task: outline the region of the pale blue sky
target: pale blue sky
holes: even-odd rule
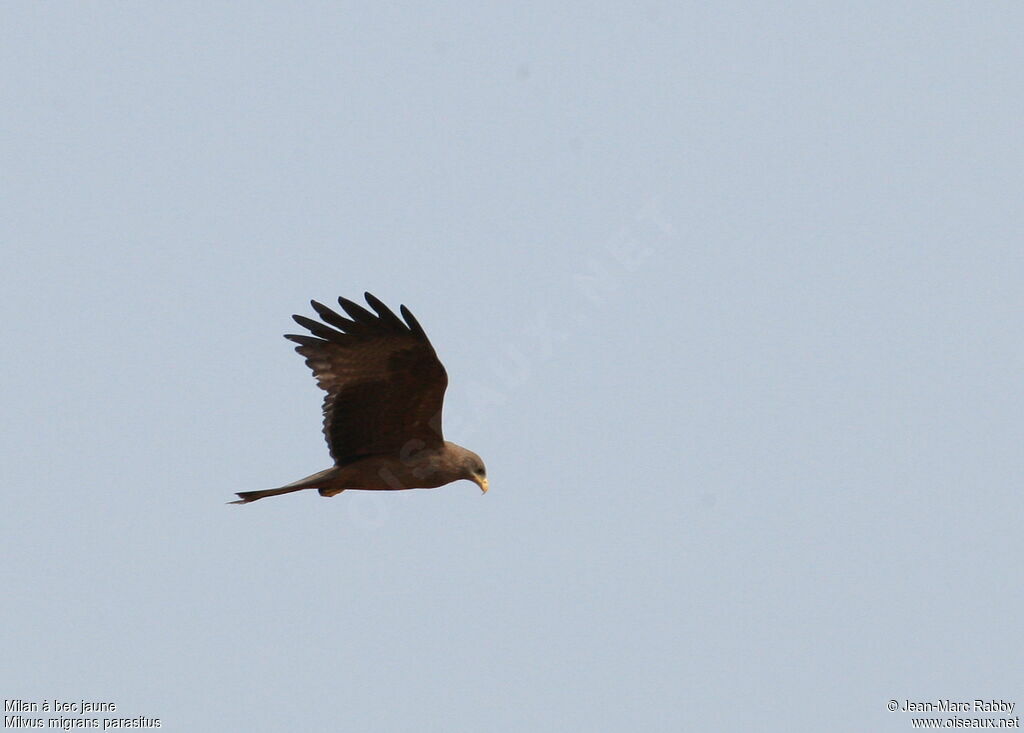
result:
[[[607,4],[21,3],[0,9],[3,348],[2,580],[0,695],[9,698],[115,701],[124,714],[160,717],[165,731],[728,731],[909,730],[910,715],[885,711],[887,700],[1002,698],[1024,705],[1022,539],[1024,261],[1022,257],[1024,8],[1018,3],[684,3]],[[243,507],[225,506],[234,491],[277,486],[330,465],[320,432],[320,392],[283,335],[312,299],[359,298],[365,289],[416,312],[449,370],[446,434],[487,460],[491,493],[464,482],[435,491],[286,496]]]

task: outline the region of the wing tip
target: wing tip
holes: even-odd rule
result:
[[[371,337],[382,332],[407,333],[426,343],[430,343],[424,329],[410,309],[403,304],[399,308],[401,318],[382,301],[366,290],[363,295],[373,312],[343,296],[338,297],[338,304],[350,318],[344,317],[315,299],[310,299],[310,305],[323,322],[319,322],[306,316],[294,313],[291,317],[293,321],[312,333],[314,337],[286,334],[285,337],[303,345],[313,345],[325,342],[346,343],[348,336],[357,339]]]
[[[328,343],[324,340],[313,336],[300,334],[284,334],[283,337],[299,345],[296,350],[307,347],[321,345],[319,344]]]
[[[395,332],[404,332],[409,330],[407,324],[402,321],[385,303],[368,291],[363,293],[366,301],[373,309],[376,313],[376,319],[379,324]]]
[[[400,311],[407,324],[407,326],[411,332],[421,339],[430,343],[423,328],[411,311],[403,303],[400,307]]]

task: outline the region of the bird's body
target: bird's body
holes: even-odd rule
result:
[[[487,492],[486,472],[482,460],[473,452],[443,439],[441,428],[441,411],[447,376],[421,326],[404,306],[400,307],[404,322],[369,292],[365,297],[375,314],[341,297],[338,302],[352,319],[345,318],[313,300],[313,306],[325,323],[298,316],[292,317],[314,336],[287,335],[295,342],[325,392],[324,431],[335,466],[278,488],[238,493],[240,505],[266,497],[316,488],[322,496],[333,496],[346,490],[398,490],[439,487],[460,479],[472,480]]]
[[[233,503],[247,503],[260,498],[288,493],[305,489],[316,488],[322,496],[333,496],[345,490],[403,490],[415,488],[437,488],[465,477],[458,465],[450,466],[446,458],[464,452],[469,458],[476,455],[454,443],[446,442],[445,449],[424,449],[415,455],[408,456],[378,455],[365,457],[341,467],[335,466],[279,488],[239,493],[241,500]]]

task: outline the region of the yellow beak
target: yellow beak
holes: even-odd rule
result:
[[[482,490],[482,493],[487,493],[488,489],[488,480],[486,477],[482,478],[474,477],[474,481],[479,485]]]

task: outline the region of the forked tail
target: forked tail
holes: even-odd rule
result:
[[[241,492],[235,493],[240,499],[227,503],[232,504],[246,504],[267,497],[280,495],[311,488],[320,488],[329,480],[336,469],[332,467],[279,488]],[[321,495],[334,495],[326,494],[321,490]]]
[[[235,493],[240,499],[227,503],[234,504],[246,504],[266,497],[280,495],[297,491],[303,490],[311,487],[298,487],[290,488],[284,487],[284,488],[239,492]]]

